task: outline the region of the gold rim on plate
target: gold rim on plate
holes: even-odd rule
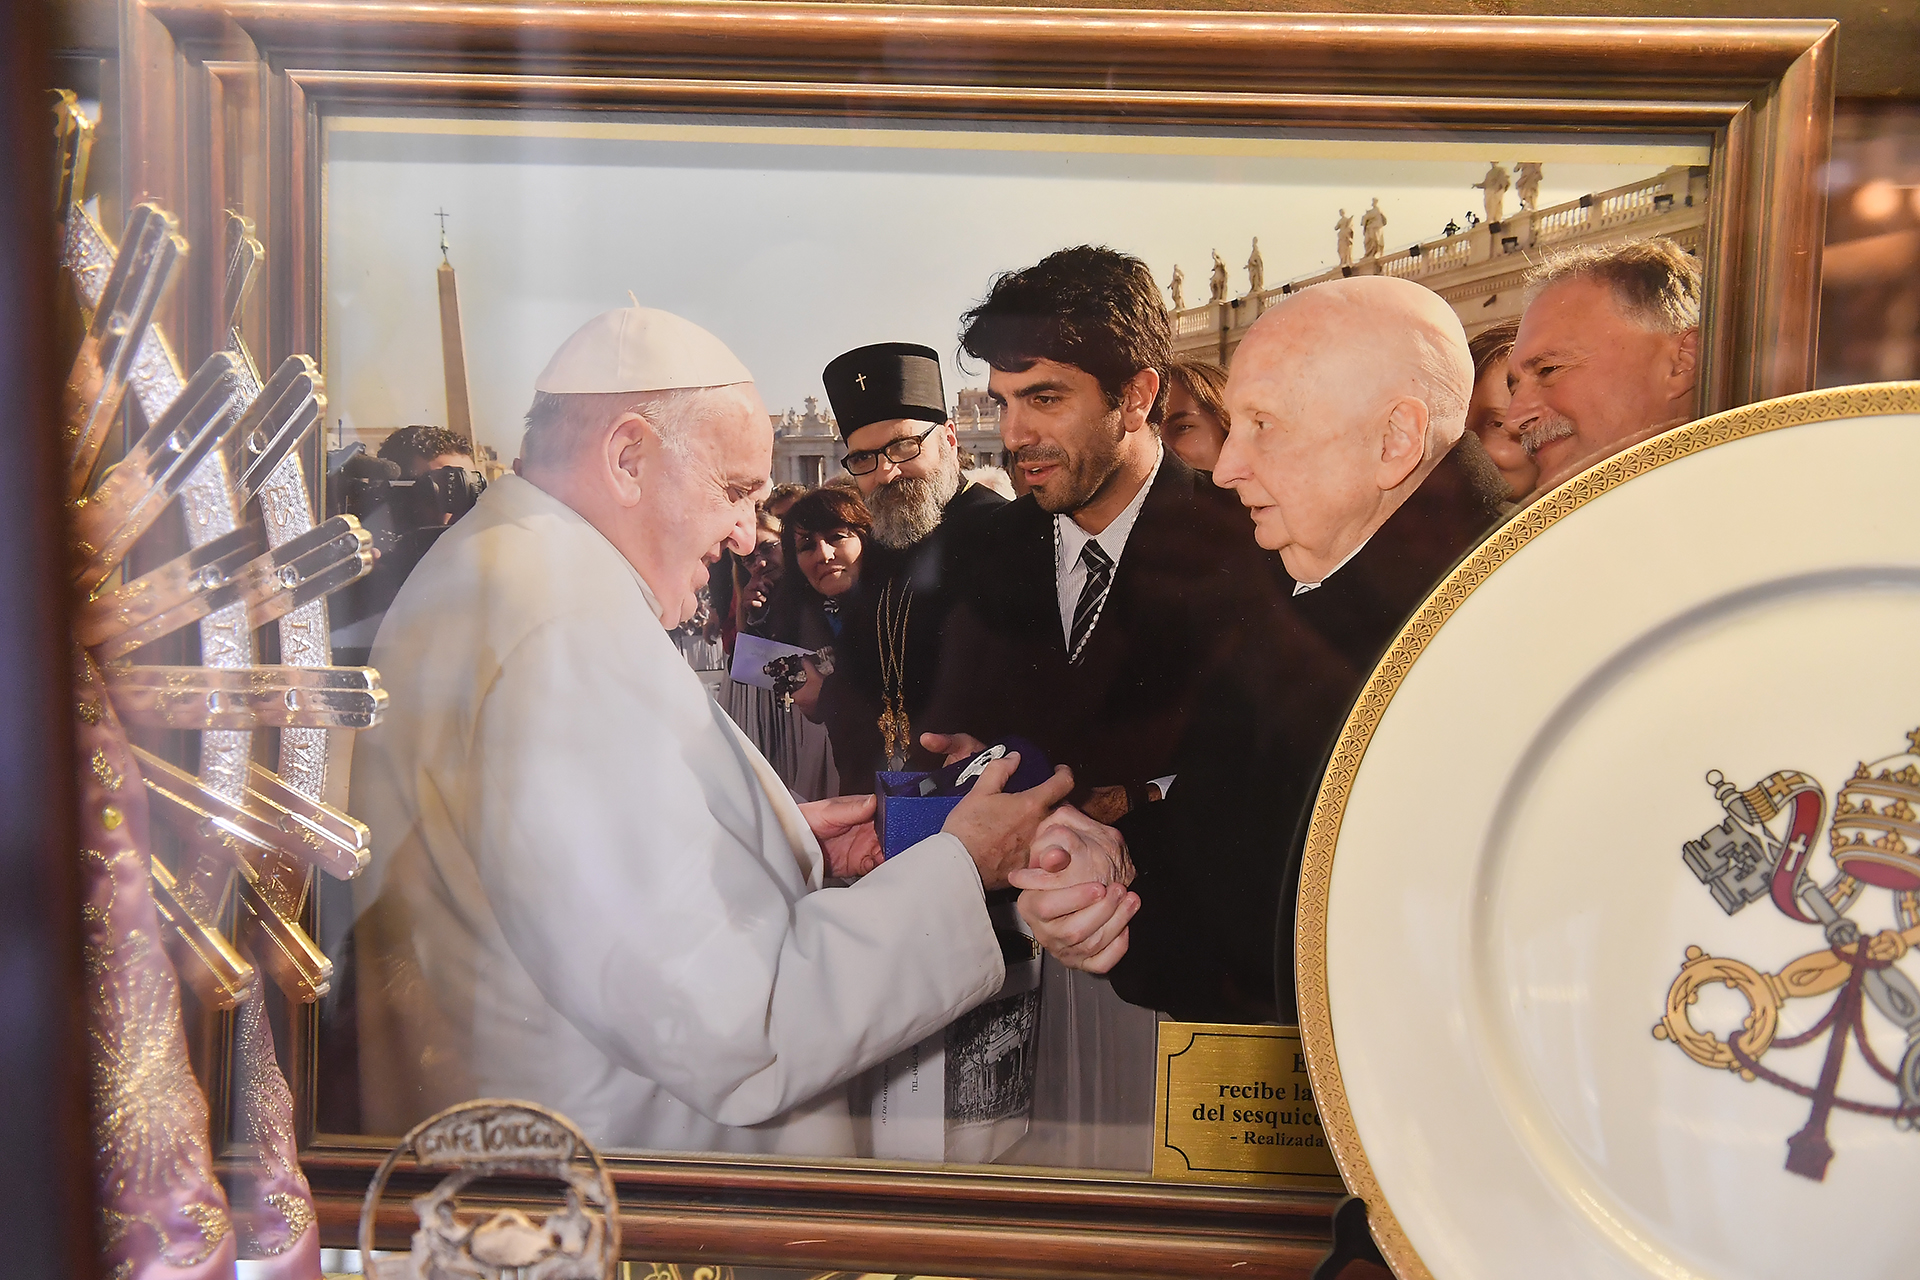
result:
[[[1359,1138],[1342,1079],[1332,1025],[1326,969],[1326,928],[1333,858],[1352,785],[1372,737],[1392,697],[1435,633],[1488,576],[1534,538],[1579,507],[1641,474],[1715,446],[1785,428],[1850,418],[1920,412],[1920,382],[1895,382],[1802,393],[1756,403],[1691,422],[1632,447],[1576,475],[1502,525],[1447,576],[1401,630],[1360,693],[1336,743],[1313,810],[1303,858],[1296,919],[1296,978],[1301,1031],[1320,1117],[1347,1188],[1366,1202],[1371,1231],[1398,1280],[1434,1280],[1384,1198]]]

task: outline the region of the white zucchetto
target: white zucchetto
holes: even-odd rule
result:
[[[535,382],[536,391],[551,394],[592,394],[661,391],[722,386],[752,382],[752,375],[724,343],[704,329],[680,317],[661,310],[636,305],[601,313],[586,323],[561,344]]]

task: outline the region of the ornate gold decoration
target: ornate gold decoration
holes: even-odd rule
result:
[[[92,958],[97,973],[92,998],[95,1014],[89,1029],[93,1106],[103,1184],[117,1195],[153,1195],[163,1191],[177,1178],[177,1163],[184,1160],[206,1171],[212,1165],[206,1146],[207,1114],[180,1037],[177,986],[146,960],[146,948],[135,945],[116,957],[97,950]],[[228,1231],[225,1209],[195,1200],[179,1210],[199,1215],[204,1247],[191,1261],[202,1261]]]
[[[285,1242],[275,1247],[260,1245],[256,1239],[256,1247],[270,1256],[292,1248],[306,1231],[317,1219],[315,1209],[308,1199],[283,1192],[270,1192],[265,1195],[265,1201],[278,1210],[286,1224],[287,1234]]]
[[[1740,1037],[1743,1050],[1752,1058],[1765,1052],[1777,1030],[1779,1006],[1787,993],[1779,979],[1761,973],[1741,961],[1708,956],[1698,946],[1688,946],[1681,974],[1670,989],[1664,1018],[1652,1029],[1655,1038],[1672,1041],[1695,1061],[1703,1065],[1733,1071],[1752,1081],[1755,1075],[1738,1063],[1729,1044],[1721,1042],[1713,1032],[1694,1029],[1687,1014],[1701,987],[1719,982],[1742,993],[1751,1008]]]
[[[1872,883],[1920,877],[1920,857],[1915,857],[1915,844],[1920,844],[1920,822],[1916,822],[1914,805],[1920,802],[1920,770],[1911,759],[1899,758],[1870,763],[1863,760],[1837,794],[1830,829],[1830,843],[1836,862],[1845,870]],[[1920,737],[1920,729],[1907,736],[1909,743]]]
[[[124,782],[124,775],[113,768],[103,750],[96,749],[90,758],[90,766],[99,782],[109,790],[118,790]]]
[[[1791,427],[1844,418],[1920,412],[1920,382],[1867,385],[1783,396],[1697,420],[1630,448],[1567,480],[1495,531],[1441,582],[1401,630],[1362,690],[1335,745],[1314,806],[1304,853],[1296,919],[1297,983],[1303,1036],[1321,1117],[1347,1187],[1367,1203],[1371,1230],[1399,1280],[1431,1280],[1431,1273],[1414,1248],[1383,1195],[1359,1137],[1339,1067],[1327,986],[1326,926],[1333,858],[1346,805],[1362,758],[1391,698],[1436,632],[1486,578],[1522,548],[1573,511],[1632,478],[1717,445]]]
[[[73,581],[83,596],[75,624],[81,687],[76,709],[91,754],[81,757],[90,884],[87,967],[100,995],[90,1013],[108,1268],[116,1275],[205,1261],[238,1224],[251,1253],[283,1254],[315,1226],[315,1213],[296,1159],[291,1095],[276,1063],[255,970],[220,931],[237,903],[242,942],[293,999],[312,1002],[327,990],[332,966],[299,923],[315,866],[346,879],[366,864],[367,829],[323,803],[332,729],[371,727],[385,707],[375,671],[331,667],[324,597],[371,568],[369,537],[348,517],[316,523],[298,449],[324,415],[323,382],[311,358],[289,356],[264,384],[235,325],[263,252],[246,219],[229,214],[223,345],[186,377],[153,316],[187,248],[170,216],[153,204],[137,205],[116,248],[83,205],[88,129],[71,94],[59,97],[61,255],[87,326],[60,409],[71,505]],[[237,1213],[231,1219],[207,1157],[207,1109],[186,1057],[175,969],[154,945],[156,932],[208,1007],[239,1008],[233,1063],[236,1141],[257,1157],[234,1174]],[[190,552],[131,582],[123,566],[138,540],[171,509],[178,509]],[[122,724],[197,729],[199,758],[191,772],[150,754],[136,764]],[[179,873],[147,855],[148,789],[187,820],[186,861]],[[144,645],[188,626],[197,628],[202,667],[129,666]],[[150,428],[109,469],[95,470],[127,398]],[[253,730],[278,730],[278,774],[253,763]],[[255,629],[277,623],[281,666],[256,666]],[[260,523],[245,523],[257,498]]]
[[[158,1241],[160,1254],[176,1267],[196,1266],[211,1257],[231,1232],[230,1223],[224,1211],[213,1205],[197,1202],[181,1211],[197,1235],[190,1244],[184,1233],[176,1235],[177,1225],[170,1231],[168,1223],[151,1213],[129,1214],[104,1206],[100,1210],[100,1241],[109,1256],[119,1251],[137,1227],[144,1226],[151,1230]],[[130,1280],[137,1268],[133,1258],[123,1258],[107,1272],[111,1280]]]
[[[894,582],[889,582],[883,590],[876,614],[882,682],[883,709],[878,721],[887,769],[904,770],[913,741],[906,703],[905,675],[906,643],[913,592],[903,584],[896,595]]]
[[[273,1044],[265,1013],[264,993],[258,990],[236,1011],[234,1033],[236,1063],[235,1080],[241,1095],[233,1140],[253,1157],[237,1175],[233,1196],[235,1225],[247,1256],[276,1257],[294,1249],[316,1220],[310,1192],[297,1161],[297,1140],[292,1126],[293,1098],[274,1058]]]

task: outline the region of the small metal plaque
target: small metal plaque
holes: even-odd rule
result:
[[[415,1126],[377,1168],[364,1200],[358,1236],[362,1256],[375,1260],[368,1273],[377,1280],[615,1280],[619,1254],[619,1212],[612,1179],[601,1158],[575,1126],[559,1114],[532,1103],[480,1098],[448,1109]],[[387,1182],[400,1159],[411,1153],[419,1169],[447,1174],[433,1190],[411,1199],[418,1224],[407,1255],[374,1255],[374,1230]],[[522,1208],[500,1208],[496,1197],[468,1190],[483,1179],[503,1176],[540,1176],[560,1182],[564,1203],[537,1222]]]
[[[442,1116],[422,1127],[413,1140],[413,1148],[420,1165],[431,1168],[489,1169],[497,1165],[515,1169],[526,1164],[563,1164],[584,1153],[571,1127],[561,1119],[528,1106],[496,1105],[487,1107],[470,1106]]]
[[[1153,1176],[1161,1179],[1338,1191],[1343,1185],[1315,1105],[1298,1027],[1165,1022],[1159,1025]]]

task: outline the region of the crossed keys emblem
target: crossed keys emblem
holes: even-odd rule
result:
[[[1825,817],[1827,797],[1817,780],[1797,771],[1779,771],[1742,791],[1716,770],[1705,775],[1727,819],[1682,847],[1682,858],[1729,916],[1764,898],[1791,921],[1819,928],[1826,942],[1772,973],[1689,946],[1653,1036],[1674,1044],[1695,1062],[1787,1090],[1811,1102],[1809,1121],[1788,1139],[1787,1171],[1821,1181],[1834,1154],[1826,1129],[1834,1109],[1890,1119],[1900,1130],[1920,1130],[1920,990],[1900,966],[1920,937],[1920,728],[1908,735],[1909,752],[1859,766],[1834,799],[1827,840],[1836,872],[1823,886],[1808,869]],[[1689,1012],[1701,988],[1719,982],[1741,993],[1750,1007],[1741,1029],[1724,1040],[1691,1024]],[[1893,1099],[1879,1103],[1840,1096],[1837,1086],[1851,1042],[1875,1075],[1892,1087]],[[1827,1048],[1818,1078],[1810,1083],[1790,1078],[1762,1062],[1769,1051],[1813,1044],[1825,1036]],[[1869,933],[1848,914],[1868,888],[1891,894],[1895,927]],[[1830,997],[1832,1002],[1808,1030],[1792,1036],[1779,1035],[1780,1012],[1786,1001]],[[1896,1064],[1885,1061],[1870,1039],[1869,1009],[1906,1035],[1906,1047]]]

